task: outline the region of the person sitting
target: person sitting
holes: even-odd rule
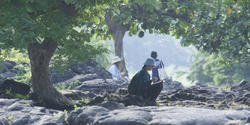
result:
[[[109,72],[112,74],[112,78],[121,78],[121,72],[120,74],[121,64],[121,59],[119,57],[115,57],[112,62],[112,66],[109,68]]]
[[[156,105],[156,100],[162,89],[162,81],[159,81],[159,84],[153,84],[151,85],[152,81],[153,83],[159,80],[157,79],[159,78],[155,77],[151,79],[150,78],[150,73],[149,75],[148,71],[151,71],[155,65],[154,64],[154,60],[151,58],[148,58],[144,64],[143,68],[137,73],[136,74],[132,79],[128,87],[128,90],[129,94],[133,95],[142,96],[144,100],[145,100],[148,105]]]

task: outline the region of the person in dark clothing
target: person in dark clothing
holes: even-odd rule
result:
[[[162,83],[156,84],[151,85],[152,82],[155,82],[159,80],[157,79],[159,78],[155,77],[151,79],[150,78],[150,73],[149,75],[148,71],[151,71],[155,65],[154,64],[154,60],[150,58],[148,59],[147,59],[143,66],[142,70],[137,73],[136,74],[132,79],[128,87],[128,90],[129,94],[133,95],[142,96],[144,100],[148,102],[151,105],[155,105],[156,99],[160,93],[162,89]]]

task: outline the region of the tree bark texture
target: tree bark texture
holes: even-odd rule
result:
[[[40,104],[46,107],[50,108],[64,110],[62,109],[67,109],[72,107],[73,103],[54,88],[50,80],[49,73],[49,64],[52,57],[57,47],[57,43],[54,41],[50,39],[45,39],[43,43],[39,44],[41,43],[36,42],[29,44],[28,48],[28,52],[30,60],[32,77],[32,84],[33,92],[38,96]]]

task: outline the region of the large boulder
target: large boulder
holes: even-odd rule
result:
[[[12,61],[10,61],[6,60],[8,61],[4,61],[4,68],[3,72],[6,72],[12,70],[16,65],[16,63]]]
[[[7,92],[5,91],[10,91],[10,93],[15,94],[20,94],[24,96],[27,96],[25,95],[29,94],[30,90],[30,86],[26,84],[14,81],[15,80],[10,80],[8,79],[6,80],[2,83],[0,85],[0,93],[4,94],[5,93]]]
[[[3,62],[3,64],[0,64],[1,65],[3,65],[3,69],[0,69],[0,75],[5,78],[12,78],[16,76],[18,72],[16,69],[13,68],[17,65],[15,62],[11,61],[7,61],[9,60]]]
[[[246,81],[247,80],[242,80],[241,82],[237,84],[232,86],[231,89],[233,91],[250,91],[250,82]]]
[[[98,63],[94,60],[90,59],[84,63],[76,64],[72,64],[69,68],[64,70],[63,73],[60,73],[54,70],[53,69],[50,73],[51,79],[53,83],[62,83],[66,84],[66,88],[67,87],[73,82],[78,81],[82,82],[91,80],[100,79],[111,79],[112,77],[112,76],[105,68],[98,66]]]
[[[110,110],[120,109],[124,109],[125,107],[125,105],[121,103],[119,103],[115,101],[106,101],[102,102],[100,106],[106,108]]]
[[[88,107],[83,107],[77,110],[70,113],[68,121],[72,125],[85,125],[89,124],[94,125],[215,125],[238,124],[246,124],[250,116],[250,112],[245,110],[241,111],[229,110],[215,110],[198,108],[176,107],[142,107],[132,106],[124,108],[112,110],[103,107],[95,106]]]
[[[75,64],[71,66],[72,71],[73,71],[78,74],[92,74],[97,73],[97,75],[104,79],[107,79],[112,78],[111,74],[102,67],[99,67],[97,62],[91,59],[90,58],[87,62],[80,64]]]
[[[181,82],[171,80],[170,78],[168,81],[167,79],[167,81],[163,83],[163,90],[171,92],[181,89],[185,88],[184,87]]]
[[[66,69],[62,72],[64,73],[60,73],[54,70],[52,70],[49,74],[51,78],[52,83],[56,83],[63,82],[67,80],[72,78],[77,75],[77,74],[70,69]]]
[[[66,123],[64,121],[64,112],[56,110],[51,109],[47,109],[43,107],[39,107],[33,106],[33,105],[32,101],[12,99],[1,99],[0,97],[0,125],[66,125]]]
[[[119,88],[127,88],[128,84],[128,81],[121,80],[109,79],[103,80],[105,79],[94,79],[96,80],[91,80],[83,82],[82,84],[74,88],[75,90],[88,91],[92,93],[98,94],[109,93],[113,93]]]

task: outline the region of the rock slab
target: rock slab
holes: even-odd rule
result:
[[[0,125],[64,125],[64,112],[56,110],[51,109],[47,109],[43,107],[41,107],[33,106],[32,101],[25,100],[11,99],[1,99],[0,97]]]
[[[86,124],[95,125],[230,125],[247,124],[248,120],[250,117],[250,112],[245,110],[238,111],[236,110],[216,110],[200,108],[175,107],[142,107],[132,106],[124,108],[112,110],[103,107],[95,106],[91,106],[89,107],[83,107],[75,111],[71,112],[69,119],[69,123],[72,125],[88,125]]]

